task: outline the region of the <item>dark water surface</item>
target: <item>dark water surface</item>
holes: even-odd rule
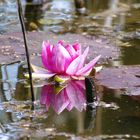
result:
[[[86,106],[86,97],[83,83],[71,83],[61,91],[61,94],[48,94],[55,91],[48,85],[44,86],[44,82],[40,81],[34,82],[35,100],[34,106],[31,103],[31,98],[29,86],[29,82],[24,78],[23,73],[27,71],[27,65],[23,62],[6,65],[1,65],[0,70],[0,140],[10,140],[14,139],[23,140],[43,140],[47,139],[54,140],[63,140],[67,139],[74,140],[82,140],[86,139],[93,140],[131,140],[140,139],[140,96],[127,96],[123,90],[112,90],[99,86],[97,92],[100,91],[97,96],[99,100],[88,106]],[[27,4],[22,0],[26,29],[29,31],[37,30],[38,31],[47,31],[49,30],[57,34],[63,34],[68,32],[86,35],[105,36],[108,38],[116,41],[116,47],[120,47],[121,49],[120,59],[112,62],[112,66],[119,65],[133,65],[140,64],[140,28],[140,1],[138,0],[94,0],[87,0],[85,3],[86,13],[80,14],[76,12],[73,1],[67,0],[49,0],[44,4],[38,3],[31,4]],[[2,0],[0,3],[0,32],[1,34],[20,30],[20,26],[18,18],[17,8],[15,0]],[[63,97],[69,97],[69,100],[73,101],[73,106],[68,105],[68,101]],[[46,103],[46,100],[51,100],[50,104],[51,108],[46,111],[49,105],[49,103],[45,105],[40,105]],[[72,91],[77,91],[78,94],[74,94]],[[76,102],[80,98],[80,102]]]

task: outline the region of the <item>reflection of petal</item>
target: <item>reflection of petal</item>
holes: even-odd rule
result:
[[[84,90],[81,90],[81,86],[80,88],[76,83],[75,81],[75,83],[71,83],[67,86],[66,91],[67,91],[67,95],[70,101],[72,106],[74,106],[80,111],[82,111],[85,103],[86,103],[86,100],[84,94]]]
[[[55,94],[57,95],[53,94],[54,96],[53,101],[51,98],[51,103],[53,108],[57,114],[59,114],[66,108],[69,103],[68,99],[65,93],[65,89],[59,94]]]
[[[79,80],[75,81],[75,83],[80,90],[81,88],[81,92],[83,92],[84,94],[85,86],[85,80]]]
[[[83,79],[82,81],[70,81],[66,87],[62,90],[61,89],[60,93],[56,94],[54,89],[54,85],[46,85],[42,88],[41,99],[41,103],[45,105],[47,105],[46,106],[47,111],[50,106],[51,106],[57,114],[60,114],[65,108],[69,111],[73,109],[73,107],[74,107],[80,111],[82,111],[86,102],[85,93],[85,87]]]
[[[74,106],[70,101],[67,107],[67,110],[70,111],[73,109]]]
[[[42,87],[41,97],[40,101],[42,102],[40,103],[46,105],[46,109],[48,112],[49,107],[51,103],[50,102],[51,96],[53,92],[53,88],[52,85],[46,85]]]

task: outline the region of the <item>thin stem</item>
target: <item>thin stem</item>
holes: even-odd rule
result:
[[[31,92],[32,102],[34,101],[34,93],[33,86],[32,77],[32,73],[31,69],[30,60],[28,48],[27,44],[26,31],[24,23],[24,20],[22,12],[22,8],[20,0],[17,0],[18,8],[18,12],[21,25],[23,36],[25,48],[26,55],[28,67],[29,76],[30,84],[30,88]]]

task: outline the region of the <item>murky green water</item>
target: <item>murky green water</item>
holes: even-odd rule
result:
[[[23,62],[6,65],[1,65],[0,70],[0,139],[13,140],[11,139],[26,140],[42,140],[46,139],[55,140],[72,139],[80,140],[85,139],[98,140],[96,139],[106,140],[110,139],[115,140],[131,140],[140,139],[140,100],[139,96],[130,96],[124,95],[125,91],[117,90],[112,90],[101,87],[98,87],[99,92],[98,97],[101,101],[86,107],[86,96],[84,90],[78,90],[81,86],[74,83],[69,86],[77,91],[81,91],[78,95],[82,97],[81,104],[77,104],[76,99],[79,97],[73,96],[71,97],[74,102],[74,107],[71,111],[71,107],[64,99],[63,102],[59,102],[63,97],[62,93],[57,95],[51,96],[52,102],[58,107],[52,106],[46,112],[47,105],[40,105],[40,100],[42,104],[44,104],[46,91],[44,90],[47,88],[52,92],[50,87],[43,87],[44,83],[40,81],[34,83],[35,99],[36,100],[34,105],[31,104],[31,99],[29,86],[29,82],[24,78],[23,73],[27,71],[27,67]],[[140,0],[134,0],[125,1],[121,0],[103,0],[105,1],[88,0],[84,3],[87,10],[85,14],[80,14],[76,12],[73,2],[68,0],[49,0],[43,6],[39,3],[31,4],[27,4],[23,1],[23,5],[26,28],[29,31],[37,30],[38,31],[47,31],[49,30],[57,34],[63,34],[68,32],[86,35],[105,36],[113,41],[116,40],[116,47],[120,47],[121,49],[120,59],[112,62],[112,65],[124,65],[131,65],[140,64],[140,45],[139,47],[140,31],[139,29],[140,25]],[[20,30],[20,26],[18,18],[16,2],[15,0],[4,0],[0,2],[0,32],[1,34]],[[67,108],[63,112],[61,104]],[[66,96],[72,95],[69,89]]]

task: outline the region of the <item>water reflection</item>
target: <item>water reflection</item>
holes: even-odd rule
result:
[[[45,105],[46,106],[46,110],[48,111],[49,107],[52,107],[54,111],[58,114],[60,114],[64,109],[68,109],[66,110],[71,111],[74,107],[79,111],[81,112],[84,108],[85,109],[86,100],[85,93],[85,85],[83,80],[81,81],[71,81],[67,83],[66,87],[64,87],[58,94],[57,92],[58,88],[61,88],[54,85],[47,85],[43,86],[41,94],[41,103]]]
[[[13,128],[11,122],[17,122],[17,126],[19,126],[19,118],[25,120],[25,125],[27,126],[27,120],[31,120],[30,123],[34,125],[33,122],[39,125],[32,127],[27,127],[27,131],[32,130],[34,131],[29,134],[34,134],[36,133],[35,129],[41,129],[37,126],[43,126],[43,130],[49,129],[53,127],[60,132],[72,133],[76,135],[82,134],[85,139],[89,136],[93,140],[95,135],[98,136],[94,139],[140,139],[139,135],[140,117],[140,96],[130,96],[122,95],[123,93],[117,90],[111,92],[111,90],[103,90],[99,92],[101,100],[104,102],[104,105],[93,108],[90,106],[85,106],[86,102],[85,95],[84,86],[76,81],[72,81],[75,83],[68,83],[58,94],[54,93],[58,90],[52,85],[47,85],[42,88],[41,99],[41,103],[45,105],[47,110],[51,107],[56,111],[52,113],[51,111],[44,115],[44,119],[36,117],[35,113],[33,114],[35,119],[29,119],[32,117],[30,109],[28,115],[24,114],[28,111],[25,109],[30,107],[25,106],[23,110],[22,109],[23,115],[18,116],[21,112],[20,110],[16,110],[9,114],[6,110],[11,110],[11,103],[9,103],[9,108],[5,110],[0,110],[0,132],[6,133],[1,129],[1,124],[8,124],[13,134]],[[80,16],[74,13],[68,13],[66,6],[61,4],[58,10],[55,4],[59,2],[50,1],[43,5],[35,3],[32,6],[26,3],[25,13],[26,23],[26,28],[30,31],[35,29],[40,30],[48,30],[48,28],[58,33],[62,29],[66,32],[94,34],[99,34],[104,35],[105,32],[110,30],[102,30],[105,26],[112,27],[114,33],[108,33],[109,37],[113,34],[117,35],[118,33],[122,34],[122,30],[125,35],[136,32],[138,34],[139,22],[139,8],[134,8],[134,2],[137,7],[138,0],[126,0],[128,1],[120,0],[89,0],[85,1],[85,5],[88,11],[87,16]],[[29,91],[24,82],[20,82],[17,80],[22,79],[23,73],[22,66],[17,64],[7,65],[8,66],[2,65],[0,71],[1,82],[0,85],[0,101],[2,104],[6,101],[10,102],[11,100],[24,101],[31,99]],[[20,30],[17,13],[16,4],[16,0],[4,0],[0,2],[0,21],[1,19],[0,28],[0,32],[5,32]],[[140,64],[140,53],[138,36],[129,36],[123,41],[127,42],[130,41],[131,47],[123,46],[121,48],[122,55],[121,60],[121,64],[117,61],[110,65],[118,66],[123,64],[125,65]],[[113,6],[116,13],[116,7],[121,8],[120,4],[125,11],[110,15],[106,14],[104,17],[102,13],[112,9]],[[117,110],[108,106],[113,102],[119,106]],[[36,88],[36,99],[37,100],[39,99],[40,89]],[[33,138],[40,140],[43,135],[41,131],[41,137],[39,134],[38,138]],[[46,140],[48,137],[48,132],[45,130]],[[96,22],[99,27],[92,24]],[[15,128],[14,133],[17,133],[17,128]],[[102,133],[107,137],[101,137]],[[61,134],[55,138],[59,139]],[[91,131],[86,131],[87,127]],[[73,5],[68,5],[72,8],[73,8]],[[22,139],[31,139],[28,137]],[[65,110],[71,111],[72,112],[63,111]],[[132,136],[136,134],[136,138]],[[2,135],[3,139],[7,139]],[[71,4],[69,0],[67,3]],[[112,3],[113,1],[119,3]],[[57,115],[56,112],[61,115]],[[129,5],[130,9],[128,10]],[[19,109],[21,106],[18,106]],[[41,23],[41,19],[43,19]],[[72,137],[71,139],[76,137]]]
[[[140,41],[138,40],[133,40],[135,41],[135,45],[134,43],[130,43],[134,46],[131,47],[128,47],[122,46],[121,50],[122,54],[121,57],[124,65],[132,65],[136,64],[134,65],[140,64],[140,60],[139,62],[140,58],[140,49],[138,45]]]
[[[119,135],[125,136],[125,134],[135,135],[139,134],[140,115],[139,112],[140,107],[139,96],[127,96],[122,95],[121,91],[113,90],[112,92],[110,89],[106,90],[102,87],[98,88],[100,96],[100,99],[104,102],[104,106],[103,104],[97,107],[90,106],[86,105],[87,99],[85,91],[85,81],[70,81],[66,86],[60,87],[52,85],[47,85],[43,86],[41,94],[41,103],[45,105],[47,110],[52,107],[55,111],[55,112],[51,110],[46,113],[42,118],[43,114],[35,113],[33,114],[29,107],[30,105],[20,102],[17,104],[13,104],[9,103],[9,106],[6,106],[6,110],[0,110],[0,126],[1,128],[1,124],[15,135],[20,128],[21,134],[24,129],[19,127],[19,121],[23,123],[26,126],[28,122],[27,130],[32,132],[37,133],[39,124],[41,131],[52,128],[54,128],[60,132],[73,133],[78,136],[82,134],[84,137],[89,136],[94,138],[95,135],[99,136],[103,134],[107,135],[105,139],[110,139],[107,137],[115,135],[119,137]],[[16,89],[13,97],[9,96],[4,97],[4,94],[6,94],[5,90],[1,89],[0,94],[1,102],[4,102],[10,99],[15,100],[13,99],[20,100],[25,100],[30,99],[28,94],[25,90],[26,88],[24,83],[18,83],[22,85],[19,88],[14,81],[14,77],[22,79],[22,74],[24,70],[22,65],[17,64],[13,64],[6,67],[4,66],[1,67],[2,72],[1,73],[1,79],[8,81],[12,80],[14,82],[13,86]],[[117,109],[113,109],[116,107],[109,107],[112,102],[117,104],[120,107]],[[11,70],[11,67],[15,69],[13,76],[7,76]],[[34,112],[40,111],[39,104],[36,104]],[[12,111],[13,107],[17,109]],[[15,126],[13,126],[13,122],[15,122]],[[9,90],[9,95],[12,93]],[[11,112],[5,112],[9,110]],[[41,135],[40,137],[35,139],[40,139]],[[35,119],[30,119],[33,117]],[[34,128],[29,126],[34,126]],[[47,133],[45,130],[45,134]],[[40,91],[37,92],[40,93]]]
[[[25,0],[27,1],[25,5],[25,9],[24,11],[25,15],[24,13],[25,18],[25,22],[26,30],[30,31],[35,30],[37,30],[40,26],[39,22],[38,24],[38,19],[42,16],[42,12],[43,12],[41,8],[42,8],[43,2],[44,1],[41,1],[37,0],[39,1],[33,0]]]
[[[3,33],[10,30],[11,32],[11,30],[14,31],[18,31],[16,30],[20,28],[17,27],[19,27],[17,15],[16,2],[15,0],[8,0],[10,1],[6,0],[1,0],[0,3],[0,33]]]
[[[17,76],[18,66],[19,64],[17,63],[16,63],[9,65],[5,65],[1,66],[0,71],[1,69],[1,84],[0,82],[1,90],[2,94],[1,101],[8,101],[12,99],[12,94],[10,93],[13,93],[13,89],[15,89],[17,80],[16,78]],[[11,73],[12,70],[12,75]]]
[[[74,6],[72,2],[73,1],[56,0],[52,0],[52,5],[51,3],[52,7],[51,5],[51,10],[56,11],[70,12],[74,10]]]

